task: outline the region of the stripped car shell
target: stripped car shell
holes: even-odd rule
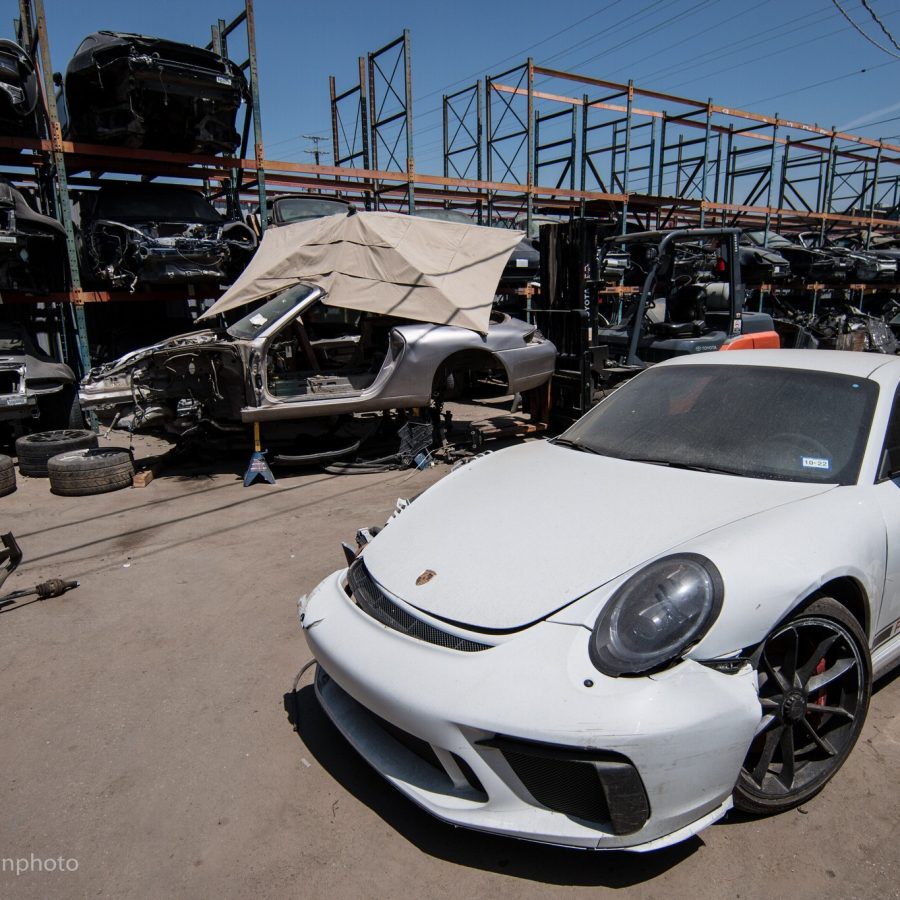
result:
[[[833,759],[815,745],[773,751],[759,773],[759,791],[774,796],[772,811],[806,801],[838,770],[861,729],[872,680],[900,661],[900,570],[889,542],[900,524],[899,477],[900,439],[900,360],[854,354],[762,350],[749,354],[710,354],[662,362],[621,387],[556,441],[534,442],[491,454],[458,469],[420,496],[376,535],[349,569],[337,571],[299,601],[300,622],[319,666],[315,689],[323,708],[345,737],[378,772],[425,810],[452,824],[558,845],[603,849],[651,850],[682,841],[723,816],[735,799],[748,808],[758,746],[810,721],[836,745]],[[617,638],[639,642],[686,627],[693,609],[678,591],[628,599],[632,585],[655,566],[679,571],[685,562],[710,573],[716,601],[672,649],[668,659],[612,669],[593,649],[610,638],[610,609],[635,603],[648,617]],[[645,410],[636,429],[657,417],[648,399],[688,425],[696,387],[733,396],[742,378],[783,387],[749,409],[724,407],[709,394],[706,415],[722,415],[722,426],[682,444],[674,456],[651,459],[641,436],[627,432],[632,408]],[[773,707],[770,667],[784,628],[834,628],[825,644],[813,648],[809,697],[796,690]],[[796,406],[811,423],[830,393],[791,399],[790,384],[838,386],[855,417],[835,415],[831,450],[816,445],[815,432],[782,433],[777,423]],[[733,475],[703,464],[718,439],[738,441]],[[636,456],[607,455],[587,438],[598,434],[611,445],[633,443]],[[617,527],[597,531],[596,510]],[[833,658],[831,648],[847,644],[848,658]],[[541,493],[521,489],[539,478]]]
[[[444,388],[449,375],[464,368],[495,373],[505,381],[504,391],[523,392],[546,382],[554,370],[555,348],[531,326],[498,312],[486,337],[458,327],[335,314],[322,291],[311,284],[291,289],[286,312],[269,322],[251,339],[238,338],[240,322],[228,329],[208,329],[171,338],[92,370],[81,383],[81,406],[109,415],[139,413],[129,424],[136,428],[182,430],[202,422],[226,424],[287,421],[364,412],[428,406],[434,394]],[[299,322],[321,303],[321,328]],[[313,353],[315,368],[304,353]]]
[[[191,189],[167,185],[124,182],[106,185],[95,191],[82,194],[74,209],[80,247],[81,266],[87,278],[112,287],[133,290],[139,285],[217,284],[229,281],[245,266],[259,243],[255,234],[244,222],[226,219],[202,195]]]

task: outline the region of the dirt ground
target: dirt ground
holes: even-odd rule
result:
[[[0,500],[0,531],[14,530],[26,560],[1,591],[25,587],[52,576],[77,578],[82,585],[67,596],[0,613],[0,860],[26,859],[32,871],[0,871],[0,898],[136,897],[319,898],[620,896],[630,898],[900,898],[900,677],[879,684],[862,739],[844,769],[824,792],[801,809],[763,821],[734,816],[678,847],[645,855],[603,854],[547,848],[455,829],[430,818],[388,786],[350,749],[318,709],[306,676],[299,694],[299,735],[288,717],[294,676],[310,655],[296,621],[296,599],[343,562],[339,541],[351,539],[358,526],[383,522],[398,497],[412,496],[448,470],[348,476],[308,471],[279,477],[276,485],[241,486],[239,459],[210,470],[169,471],[145,488],[86,498],[53,497],[44,480],[20,478],[17,492]],[[68,871],[39,871],[47,858]],[[137,455],[153,452],[149,443],[137,442]]]

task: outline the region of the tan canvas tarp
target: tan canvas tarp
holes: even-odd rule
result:
[[[300,282],[313,282],[328,291],[328,304],[438,324],[452,324],[483,333],[488,330],[491,307],[499,278],[513,248],[521,238],[523,232],[427,219],[386,212],[359,212],[348,215],[336,215],[267,229],[255,256],[240,277],[202,317],[208,317],[242,306]]]

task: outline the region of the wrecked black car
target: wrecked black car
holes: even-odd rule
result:
[[[824,304],[818,310],[810,312],[799,310],[783,297],[774,296],[773,300],[776,309],[775,326],[784,347],[798,349],[825,349],[879,353],[894,355],[900,350],[900,345],[889,317],[871,315],[850,304],[841,302]]]
[[[59,428],[83,428],[83,419],[78,401],[75,375],[69,367],[57,361],[40,349],[23,326],[12,322],[0,322],[0,433],[4,437],[16,437],[30,430],[43,430]]]
[[[29,202],[29,196],[17,189],[4,179],[0,179],[0,290],[32,291],[43,292],[65,290],[67,269],[66,234],[61,222],[37,212]]]
[[[85,37],[68,65],[60,97],[60,115],[65,136],[75,141],[190,153],[233,153],[241,141],[234,124],[240,103],[250,98],[246,79],[237,65],[211,51],[163,39],[134,34],[100,31]]]
[[[849,280],[856,283],[875,283],[894,282],[897,272],[897,260],[886,258],[852,246],[849,241],[831,241],[823,237],[817,232],[803,232],[798,235],[798,240],[804,247],[817,249],[845,264]]]
[[[122,182],[103,186],[99,190],[82,194],[74,208],[82,272],[86,280],[105,286],[134,291],[139,284],[156,286],[229,282],[242,270],[257,247],[258,239],[245,223],[226,219],[198,192],[189,188],[158,184]]]
[[[33,137],[37,135],[37,110],[39,94],[37,77],[33,60],[24,49],[12,41],[0,39],[0,134],[7,136],[22,136]]]
[[[775,251],[788,261],[792,278],[796,280],[811,282],[843,283],[848,281],[852,270],[852,264],[850,260],[826,252],[818,248],[805,246],[798,241],[794,241],[774,231],[769,231],[767,236],[764,231],[745,231],[741,239],[741,245]]]

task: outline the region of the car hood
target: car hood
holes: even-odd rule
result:
[[[463,467],[428,490],[397,517],[364,550],[369,573],[384,589],[420,610],[441,619],[483,630],[516,630],[548,616],[605,583],[695,537],[752,515],[829,491],[834,486],[762,480],[682,470],[603,457],[540,441],[492,454]]]

